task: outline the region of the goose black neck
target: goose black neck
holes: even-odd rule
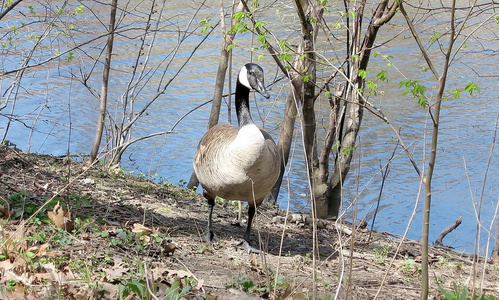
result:
[[[249,107],[249,94],[250,90],[239,81],[239,78],[236,85],[235,100],[236,112],[238,120],[239,127],[249,124],[253,123],[250,112]]]

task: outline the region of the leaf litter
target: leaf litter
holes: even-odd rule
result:
[[[215,207],[214,220],[219,242],[209,245],[201,240],[206,223],[207,206],[200,195],[166,183],[157,183],[120,172],[109,172],[99,165],[89,168],[83,163],[58,157],[23,153],[2,146],[0,155],[0,299],[308,299],[312,299],[315,290],[318,299],[348,298],[411,299],[419,298],[420,283],[420,246],[417,241],[403,240],[389,233],[373,232],[342,222],[322,220],[318,223],[317,260],[313,259],[312,221],[306,214],[288,213],[271,206],[258,209],[253,240],[265,250],[262,255],[248,254],[234,247],[243,234],[244,226],[234,226],[232,221],[237,214],[237,206],[230,201],[220,200]],[[442,247],[431,247],[431,298],[444,299],[441,289],[453,291],[458,287],[471,287],[473,283],[473,256]],[[476,268],[485,272],[475,272],[475,285],[487,294],[499,298],[499,266],[479,258]]]

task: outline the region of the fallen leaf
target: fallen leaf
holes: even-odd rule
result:
[[[255,268],[258,268],[258,262],[257,257],[255,253],[251,253],[250,260],[250,265]]]
[[[34,186],[38,189],[43,190],[47,190],[50,184],[48,183],[42,184],[44,185],[37,183],[35,180],[34,182]]]
[[[295,299],[300,300],[304,300],[305,298],[304,294],[303,293],[301,288],[298,288],[298,289],[295,294]]]
[[[178,248],[172,243],[168,243],[164,246],[164,250],[166,254],[173,255],[175,250]]]
[[[87,178],[83,179],[80,181],[84,184],[93,184],[95,183],[95,179],[90,178]]]
[[[49,243],[45,243],[41,245],[36,245],[28,248],[26,251],[32,252],[36,254],[36,256],[45,256],[46,252],[47,247],[48,249]]]
[[[289,295],[291,294],[292,290],[290,285],[288,285],[285,291],[278,299],[280,300],[283,299],[281,300],[288,298]]]
[[[11,218],[10,217],[13,213],[13,211],[11,210],[9,210],[8,206],[7,208],[2,205],[0,205],[0,209],[1,217],[5,219]]]
[[[204,281],[203,279],[199,279],[195,288],[197,290],[201,290],[203,286],[204,282]]]
[[[41,245],[40,244],[40,248],[39,246],[37,253],[36,251],[36,256],[38,256],[38,257],[46,255],[46,249],[48,248],[49,244],[50,243],[45,243]]]
[[[54,207],[52,211],[50,211],[47,213],[50,220],[52,220],[57,227],[64,230],[68,232],[71,232],[74,228],[74,223],[71,219],[70,212],[65,210],[61,207],[59,203],[57,203]]]
[[[54,263],[47,263],[45,264],[41,264],[41,265],[46,272],[46,274],[50,275],[52,280],[57,282],[62,283],[67,281],[67,276],[63,271],[59,271],[55,265]]]
[[[169,278],[170,277],[175,277],[184,278],[191,277],[193,276],[191,272],[182,270],[167,270]]]
[[[108,279],[119,278],[121,277],[129,271],[130,271],[130,268],[123,268],[117,267],[119,268],[107,268],[103,270],[106,274],[106,276]]]
[[[147,227],[139,223],[134,223],[133,225],[132,232],[137,233],[145,233],[149,234],[152,233],[156,233],[159,231],[156,229]]]
[[[159,278],[163,277],[164,278],[173,278],[177,277],[184,278],[191,277],[193,276],[191,272],[182,270],[177,270],[169,269],[161,267],[156,267],[158,268],[153,268],[151,271],[153,278]]]
[[[48,273],[36,273],[33,275],[36,283],[41,283],[49,281],[52,281],[54,279],[52,275]]]

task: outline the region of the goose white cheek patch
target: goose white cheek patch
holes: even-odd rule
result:
[[[240,72],[238,77],[240,82],[249,89],[252,90],[252,88],[249,82],[248,77],[248,71],[246,67],[247,66],[243,66],[243,67]]]

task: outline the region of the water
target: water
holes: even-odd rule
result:
[[[430,240],[434,241],[438,234],[460,216],[464,217],[463,224],[443,241],[463,251],[472,252],[477,224],[474,206],[482,198],[481,220],[486,228],[490,226],[498,200],[499,173],[497,151],[492,152],[491,163],[487,164],[493,143],[498,111],[499,83],[496,76],[490,62],[498,46],[494,39],[486,39],[490,31],[479,34],[484,40],[469,39],[467,46],[454,64],[449,75],[448,89],[463,88],[469,80],[477,83],[482,90],[472,96],[463,92],[462,98],[444,102],[441,122],[437,163],[435,171]],[[71,62],[62,59],[40,68],[28,69],[22,79],[13,113],[19,121],[12,122],[6,138],[24,150],[56,155],[89,153],[94,135],[99,101],[89,90],[100,91],[102,64],[92,65],[92,59],[98,56],[105,42],[104,37],[81,48]],[[425,65],[413,40],[404,34],[389,44],[375,50],[381,54],[370,62],[370,80],[379,70],[388,69],[389,82],[377,82],[383,92],[369,97],[369,101],[381,109],[398,130],[421,171],[425,168],[428,155],[429,136],[424,140],[430,125],[427,112],[408,96],[403,96],[398,83],[406,76],[427,85],[428,96],[433,100],[435,88],[432,73],[420,71]],[[171,129],[178,119],[194,107],[212,98],[220,48],[220,31],[219,27],[198,50],[181,73],[135,125],[132,135],[138,137]],[[219,14],[217,5],[204,7],[189,27],[193,8],[177,7],[173,4],[164,13],[161,25],[144,74],[145,79],[137,84],[135,114],[149,102],[181,66],[202,39],[201,28],[195,29],[201,20],[211,18],[210,24],[215,24]],[[140,172],[156,180],[166,180],[175,184],[188,181],[192,171],[192,158],[198,142],[205,130],[211,107],[207,104],[194,111],[176,126],[174,133],[148,139],[132,145],[123,156],[123,165],[127,171]],[[372,220],[381,184],[380,167],[388,162],[397,143],[394,133],[385,123],[366,111],[358,141],[357,155],[354,159],[349,177],[345,184],[344,212],[347,218],[351,216],[351,205],[356,201],[360,216]],[[415,206],[417,212],[409,232],[409,238],[421,238],[422,204],[416,204],[420,179],[399,146],[389,166],[390,172],[385,182],[375,226],[379,230],[403,234]],[[132,69],[141,42],[139,37],[144,20],[140,17],[148,12],[147,2],[142,2],[122,23],[122,36],[116,38],[109,94],[109,111],[114,120],[120,120],[123,92],[130,81]],[[283,185],[278,203],[284,208],[290,200],[291,210],[307,212],[309,207],[307,182],[304,169],[300,130],[296,130],[297,135],[289,175]],[[77,32],[65,44],[55,37],[57,29],[52,29],[50,38],[40,50],[35,51],[31,63],[45,59],[53,54],[55,47],[61,51],[105,32],[104,26],[94,21],[94,16],[86,10],[82,17],[67,15],[67,19],[75,23]],[[252,104],[254,120],[278,140],[279,124],[289,83],[281,80],[272,87],[270,101],[258,96]],[[44,27],[39,24],[20,29],[14,44],[4,49],[0,63],[3,71],[18,67],[24,53],[33,45],[33,40],[24,39],[28,34],[43,31]],[[297,35],[289,30],[296,20],[291,7],[283,7],[277,12],[268,10],[262,17],[280,37],[296,40]],[[237,36],[232,73],[232,83],[242,64],[250,60],[251,36],[247,33]],[[397,35],[406,23],[397,17],[391,25],[381,30],[379,40]],[[268,55],[259,62],[265,69],[267,83],[279,75],[272,59]],[[0,134],[4,134],[13,102],[9,101],[6,108],[0,111]],[[317,104],[319,127],[327,123],[327,105],[320,98]],[[178,49],[175,59],[168,64],[176,49],[178,32],[189,28],[193,32]],[[335,54],[341,56],[341,43],[335,40],[323,54],[334,61]],[[0,78],[4,102],[14,75]],[[24,19],[12,16],[2,20],[2,32]],[[104,24],[108,18],[106,9],[93,2],[87,2],[93,8],[100,8],[96,13]],[[222,108],[220,122],[228,122],[227,106]],[[83,74],[90,74],[87,88],[79,81]],[[382,55],[393,55],[390,59],[394,67],[388,67]],[[140,59],[144,64],[150,38]],[[266,50],[257,50],[251,55],[255,59]],[[108,134],[103,141],[103,148],[109,140]],[[71,3],[68,7],[73,9],[79,4]],[[324,135],[324,129],[319,129],[319,136]],[[321,76],[329,76],[329,68]],[[189,2],[189,6],[196,7],[196,2]],[[482,184],[487,171],[487,182]],[[482,247],[486,235],[482,234]],[[331,22],[337,19],[330,14]],[[432,26],[440,23],[434,20]]]

